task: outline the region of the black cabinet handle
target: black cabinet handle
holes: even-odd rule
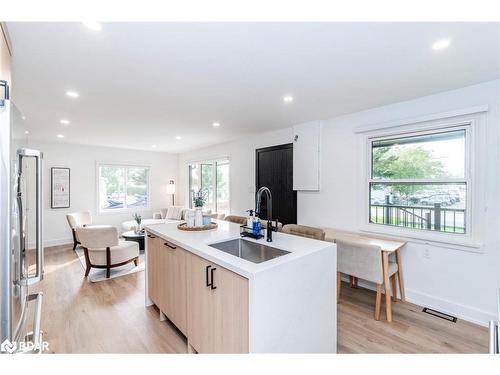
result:
[[[206,285],[207,287],[211,286],[211,284],[209,280],[209,269],[212,267],[209,265],[207,266],[206,267]]]
[[[157,238],[149,234],[147,234],[148,238]]]
[[[164,245],[172,249],[176,249],[176,246],[171,245],[166,242],[165,241]]]
[[[211,285],[210,285],[212,290],[216,289],[218,287],[214,286],[214,272],[216,269],[217,268],[212,268],[211,271]]]

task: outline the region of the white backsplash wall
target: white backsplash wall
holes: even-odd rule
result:
[[[89,210],[92,214],[94,223],[115,225],[120,228],[123,221],[132,220],[133,212],[138,212],[145,218],[152,217],[152,213],[171,204],[171,196],[166,194],[166,187],[171,179],[177,182],[177,155],[166,153],[77,145],[62,143],[45,143],[29,142],[22,141],[21,145],[41,150],[44,155],[44,246],[72,243],[72,235],[65,216],[67,213],[84,210]],[[98,214],[97,209],[96,162],[103,162],[121,164],[143,165],[150,167],[151,210],[134,210],[127,212]],[[67,167],[71,169],[70,173],[71,181],[70,199],[71,208],[50,209],[50,167]],[[28,222],[28,226],[34,224]]]
[[[477,240],[482,244],[479,252],[473,252],[410,241],[403,251],[404,275],[408,300],[423,306],[428,306],[474,322],[485,324],[496,315],[496,292],[500,285],[499,224],[500,201],[498,197],[499,187],[499,124],[500,80],[485,83],[326,120],[322,131],[321,180],[321,192],[298,192],[298,223],[316,226],[328,226],[349,230],[359,230],[359,213],[358,206],[364,197],[360,195],[359,171],[365,168],[365,164],[359,154],[359,135],[353,131],[358,127],[489,104],[486,127],[487,141],[481,148],[486,155],[482,171],[475,171],[485,176],[481,183],[474,187],[489,205],[473,208],[481,212],[479,225],[483,227]],[[255,149],[263,147],[292,142],[292,128],[258,135],[192,152],[183,153],[179,157],[179,200],[187,191],[187,162],[226,156],[230,156],[231,213],[239,215],[254,205],[255,179]]]

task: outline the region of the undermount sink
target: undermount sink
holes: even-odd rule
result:
[[[289,253],[289,252],[262,244],[240,239],[236,239],[208,245],[229,254],[246,260],[255,263],[260,263],[285,255]]]

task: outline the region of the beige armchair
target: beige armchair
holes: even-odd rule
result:
[[[91,268],[106,268],[106,277],[109,278],[111,268],[118,267],[133,261],[136,266],[139,264],[139,243],[132,241],[119,240],[117,228],[113,226],[101,225],[103,226],[77,227],[76,232],[84,251],[86,264],[85,278],[87,277]]]
[[[325,240],[325,232],[321,229],[302,225],[292,224],[287,224],[283,226],[281,231],[284,233],[300,236],[313,239],[321,240]]]
[[[386,296],[389,292],[389,286],[384,284],[382,257],[382,251],[379,246],[373,245],[360,244],[355,242],[343,241],[337,240],[337,302],[339,301],[340,293],[341,273],[348,274],[351,278],[351,288],[353,284],[352,278],[360,278],[371,282],[376,283],[375,320],[380,320],[381,298],[381,293],[382,285],[384,285]],[[396,298],[396,275],[398,271],[397,263],[389,262],[389,275],[392,286],[392,294],[395,301]],[[387,307],[387,309],[391,309],[390,303]]]
[[[247,222],[247,218],[243,216],[231,215],[229,215],[224,218],[225,222],[226,221],[239,224],[241,225],[245,225]]]
[[[72,231],[73,239],[74,243],[73,246],[73,250],[75,250],[77,245],[81,243],[80,242],[76,233],[76,228],[81,226],[92,225],[92,220],[91,213],[87,211],[82,211],[80,212],[76,212],[67,214],[66,217],[69,225]]]
[[[211,218],[215,219],[222,220],[225,218],[225,214],[224,213],[218,214],[220,213],[214,213],[210,214]]]

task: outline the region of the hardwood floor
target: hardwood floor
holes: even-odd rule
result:
[[[187,349],[186,339],[176,328],[167,321],[159,321],[159,310],[155,307],[144,308],[144,271],[105,281],[91,283],[84,278],[84,271],[74,251],[68,246],[50,248],[45,250],[45,275],[39,289],[45,293],[42,314],[42,328],[44,332],[44,339],[49,342],[51,352],[62,353],[185,353]]]
[[[159,310],[155,307],[144,308],[144,271],[97,283],[88,282],[83,276],[85,271],[69,245],[45,249],[45,277],[38,289],[44,292],[42,323],[44,338],[50,343],[50,352],[61,353],[186,353],[186,339],[170,322],[159,320]],[[338,308],[338,353],[487,353],[488,338],[487,329],[462,321],[451,323],[421,312],[422,308],[408,303],[393,303],[393,323],[386,323],[384,313],[378,322],[373,319],[374,292],[359,288],[352,289],[343,283]]]
[[[348,283],[342,283],[340,302],[338,306],[338,353],[488,353],[488,329],[459,319],[456,324],[422,312],[422,307],[410,303],[392,302],[392,308],[393,322],[387,323],[384,309],[382,309],[381,320],[377,321],[373,319],[375,299],[375,292],[360,288],[350,288]]]

